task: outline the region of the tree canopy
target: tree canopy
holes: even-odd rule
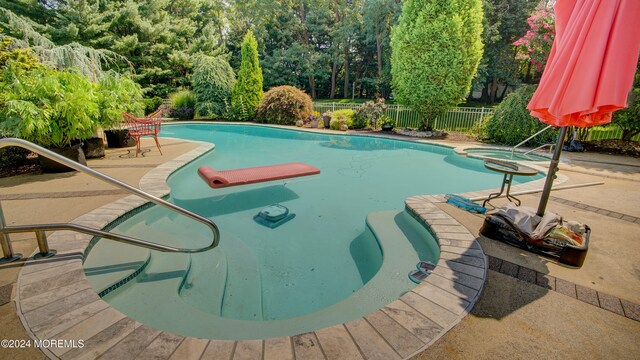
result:
[[[32,46],[41,41],[69,54],[83,52],[101,62],[99,67],[130,73],[143,88],[146,97],[163,96],[189,85],[196,61],[202,55],[213,57],[229,54],[229,63],[236,72],[240,70],[242,40],[250,28],[258,42],[258,55],[263,72],[264,90],[280,85],[291,85],[302,89],[314,98],[387,97],[391,96],[391,29],[396,26],[403,6],[411,1],[387,0],[109,0],[0,0],[0,7],[26,21],[40,37],[29,40]],[[498,91],[499,85],[514,85],[535,79],[526,77],[528,63],[517,60],[514,42],[526,34],[528,27],[527,20],[540,2],[536,0],[481,0],[484,10],[484,26],[483,41],[486,45],[476,84],[485,88],[485,98],[489,103],[503,96]],[[0,14],[0,28],[3,34],[23,40],[22,36],[9,29],[7,16]],[[42,48],[41,57],[46,51],[59,58],[74,58]],[[108,54],[108,61],[98,54]]]

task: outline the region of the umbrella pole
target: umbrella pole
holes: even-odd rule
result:
[[[556,173],[558,170],[558,165],[560,156],[564,142],[565,137],[567,132],[567,127],[560,127],[560,132],[558,136],[558,139],[546,178],[545,183],[537,211],[537,215],[542,217],[544,215],[552,187],[554,179],[556,178]]]

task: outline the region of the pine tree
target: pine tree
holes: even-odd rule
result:
[[[264,95],[263,90],[263,81],[262,70],[259,64],[258,56],[257,43],[252,31],[250,29],[245,36],[242,45],[241,53],[242,57],[241,66],[238,73],[238,77],[232,92],[232,107],[239,120],[252,120],[255,116],[257,107]]]
[[[391,40],[392,52],[392,86],[396,97],[400,103],[410,106],[422,115],[422,127],[427,128],[429,122],[464,100],[470,89],[471,81],[475,75],[482,53],[481,35],[482,31],[482,10],[480,0],[408,0],[404,3],[399,25],[394,29]]]

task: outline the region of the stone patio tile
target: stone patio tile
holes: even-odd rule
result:
[[[433,321],[424,316],[401,300],[397,300],[381,309],[383,312],[425,343],[429,343],[433,339],[441,333],[442,327]]]
[[[363,319],[360,318],[355,320],[345,323],[347,329],[364,355],[366,359],[379,360],[400,359],[400,356],[391,348],[371,325]]]
[[[453,270],[482,279],[483,279],[485,275],[485,271],[483,267],[479,267],[465,264],[452,260],[443,259],[442,261],[438,262],[438,266],[445,265],[449,268]]]
[[[59,339],[66,340],[75,340],[84,339],[85,341],[96,335],[121,320],[125,318],[125,315],[110,307],[105,309],[85,320],[80,322],[72,327],[61,333],[55,336]]]
[[[57,318],[52,321],[31,327],[31,329],[37,337],[42,339],[51,338],[105,309],[109,306],[106,302],[99,300],[76,309]]]
[[[92,289],[86,289],[59,300],[38,308],[30,312],[23,314],[30,326],[36,326],[51,321],[56,318],[72,311],[78,308],[100,299]]]
[[[277,338],[265,339],[264,352],[264,360],[293,360],[295,359],[292,346],[291,337],[279,337]]]
[[[448,279],[437,274],[432,274],[426,279],[426,283],[435,286],[448,292],[455,295],[468,300],[472,300],[478,296],[478,290],[472,288],[456,282],[450,279]]]
[[[315,331],[317,337],[323,350],[325,355],[328,360],[359,360],[363,358],[354,342],[353,342],[346,329],[342,324]]]
[[[472,241],[476,239],[472,234],[467,231],[466,233],[459,233],[439,232],[438,234],[438,238],[440,239],[457,240],[461,240]]]
[[[615,212],[612,211],[611,213],[610,211],[608,216],[618,219],[621,219],[623,216],[623,214]]]
[[[24,286],[49,280],[50,279],[54,279],[62,274],[70,272],[76,270],[82,270],[82,263],[81,259],[71,259],[69,260],[59,261],[52,265],[42,271],[37,271],[25,274],[21,277],[21,286]]]
[[[441,246],[445,245],[462,248],[480,249],[480,247],[477,241],[465,240],[455,240],[443,238],[438,238],[437,240]]]
[[[84,347],[71,349],[72,348],[63,348],[49,349],[56,354],[56,350],[64,350],[62,357],[62,359],[93,360],[99,356],[135,330],[138,327],[142,325],[129,318],[124,318],[98,334],[88,339],[84,339]]]
[[[469,287],[476,290],[480,290],[484,284],[484,280],[466,274],[461,272],[455,271],[449,268],[445,265],[443,266],[438,266],[432,271],[433,273],[451,280],[455,282]]]
[[[91,288],[88,282],[83,280],[79,280],[68,285],[48,291],[32,297],[20,301],[20,306],[23,313],[27,313],[39,307],[46,305],[63,297]]]
[[[405,358],[425,345],[422,341],[382,311],[378,310],[365,316],[367,320],[382,336],[394,349],[400,355]]]
[[[595,306],[599,307],[599,303],[597,293],[597,291],[588,288],[580,285],[576,285],[576,291],[577,299],[587,303],[589,303]]]
[[[464,264],[480,268],[484,268],[485,264],[484,259],[482,258],[475,257],[456,254],[445,252],[440,252],[441,259],[453,261]]]
[[[485,256],[483,251],[479,249],[463,248],[459,247],[455,247],[441,244],[441,252],[446,252],[451,253],[468,256],[483,258]]]
[[[173,334],[171,333],[163,332],[155,338],[136,358],[141,360],[146,359],[168,359],[177,348],[183,340],[183,336]]]
[[[556,281],[556,291],[560,293],[571,297],[576,298],[576,289],[575,284],[572,283],[562,279],[557,278]]]
[[[640,305],[621,299],[621,304],[623,308],[624,313],[626,317],[637,321],[640,321]]]
[[[503,261],[501,266],[499,272],[512,277],[517,277],[519,266],[516,264],[507,261]]]
[[[162,331],[143,325],[137,328],[114,346],[101,355],[100,359],[105,360],[132,360],[142,352]]]
[[[542,287],[553,290],[555,291],[556,287],[556,278],[550,275],[539,273],[537,273],[536,284]]]
[[[430,219],[428,220],[430,225],[458,225],[459,223],[458,221],[452,218],[442,218],[438,219]]]
[[[469,302],[435,286],[418,286],[412,290],[424,298],[441,306],[447,310],[457,315],[461,314],[466,310],[469,305]],[[404,296],[400,299],[404,300]]]
[[[464,226],[460,225],[430,225],[431,229],[437,233],[439,235],[442,233],[459,233],[468,234],[469,232]]]
[[[1,306],[11,301],[12,292],[13,286],[13,284],[5,284],[7,285],[0,286],[0,306]]]
[[[518,279],[529,283],[535,284],[536,282],[536,276],[537,272],[534,270],[522,267],[520,267],[518,274]]]
[[[237,342],[233,359],[236,360],[248,360],[261,359],[263,352],[263,340],[241,340]]]
[[[292,341],[295,354],[295,357],[299,359],[324,360],[325,358],[318,340],[313,332],[310,332],[292,336]]]
[[[201,360],[230,360],[236,345],[236,341],[230,340],[211,340],[205,350],[201,357]]]
[[[172,360],[199,359],[208,345],[209,341],[208,339],[202,339],[190,337],[186,337],[182,342],[170,358]]]
[[[492,256],[488,256],[488,269],[491,270],[498,272],[499,272],[500,269],[502,265],[503,260]]]
[[[430,213],[424,216],[426,220],[445,219],[453,219],[452,217],[447,214],[443,212],[439,213]]]
[[[605,294],[598,292],[598,297],[601,308],[608,310],[615,313],[623,316],[625,315],[622,306],[620,299],[611,295]]]

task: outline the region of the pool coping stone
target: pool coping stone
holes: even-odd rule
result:
[[[447,202],[443,195],[418,195],[405,199],[405,208],[427,227],[439,242],[441,257],[432,274],[422,283],[395,301],[363,317],[341,324],[298,335],[258,340],[213,340],[185,337],[168,332],[152,329],[129,318],[112,308],[95,294],[88,293],[89,284],[82,267],[82,259],[93,236],[64,231],[55,232],[48,236],[50,248],[58,251],[55,261],[34,260],[35,251],[22,268],[16,284],[16,312],[31,339],[62,339],[77,340],[80,334],[90,334],[83,348],[41,348],[44,354],[53,359],[63,358],[89,358],[114,355],[126,348],[129,353],[144,354],[150,352],[162,358],[203,359],[223,355],[235,359],[259,357],[285,359],[315,358],[324,359],[338,358],[345,353],[364,359],[386,354],[389,358],[408,358],[425,350],[465,317],[471,310],[481,294],[489,266],[488,260],[475,236],[435,204]],[[170,190],[166,182],[167,178],[178,169],[215,148],[214,144],[194,141],[200,146],[149,171],[140,181],[140,189],[158,197],[166,196]],[[144,199],[131,195],[98,208],[75,219],[73,223],[102,228],[126,213],[148,203]],[[496,189],[459,194],[474,199],[485,197]],[[51,318],[33,318],[39,312],[46,313],[47,308],[53,310]],[[533,185],[525,184],[511,187],[515,191],[531,189]],[[135,348],[133,340],[144,337],[140,347]],[[544,173],[545,169],[532,164],[526,164]],[[567,178],[561,175],[555,183],[563,183]],[[78,291],[60,291],[65,286]],[[37,304],[22,308],[22,300],[27,304]],[[532,183],[545,181],[539,178]]]

